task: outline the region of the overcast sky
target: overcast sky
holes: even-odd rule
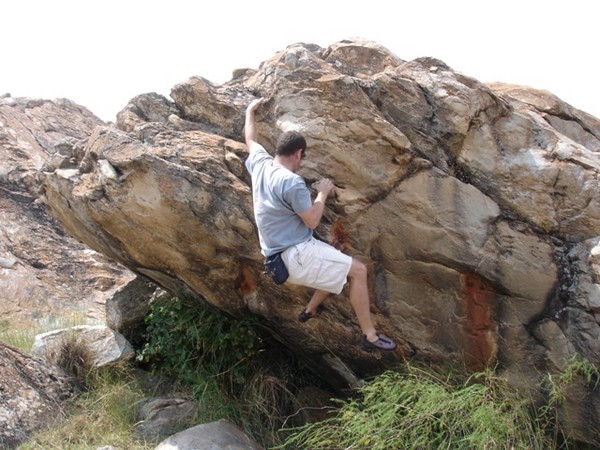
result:
[[[52,98],[65,97],[88,108],[102,119],[114,121],[117,113],[135,96],[149,91],[167,96],[174,85],[193,76],[202,76],[217,84],[227,81],[235,69],[243,67],[258,68],[260,63],[291,44],[298,42],[314,43],[324,47],[345,38],[358,37],[378,42],[404,60],[427,56],[438,58],[457,71],[484,82],[499,81],[546,89],[572,105],[600,118],[598,6],[596,0],[499,0],[409,0],[304,0],[295,2],[208,0],[4,0],[1,7],[0,95],[8,92],[14,97]]]

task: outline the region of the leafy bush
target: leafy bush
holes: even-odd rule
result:
[[[146,342],[138,356],[138,360],[150,365],[156,372],[170,374],[171,381],[183,383],[199,401],[197,423],[203,423],[225,418],[238,425],[265,448],[280,441],[277,431],[291,414],[296,412],[293,383],[289,381],[291,372],[299,372],[291,368],[295,362],[287,360],[291,356],[274,343],[265,345],[252,319],[232,319],[188,298],[174,297],[154,304],[147,318]]]
[[[342,402],[336,415],[322,422],[309,424],[297,428],[280,448],[341,449],[357,448],[374,450],[401,449],[544,449],[551,448],[549,440],[542,429],[536,427],[536,419],[528,402],[511,394],[504,381],[489,374],[477,374],[458,387],[434,375],[407,365],[405,373],[387,371],[358,390],[358,398]]]
[[[178,378],[188,384],[198,383],[199,379],[211,374],[219,376],[223,381],[227,381],[230,388],[243,385],[253,358],[259,350],[260,339],[250,319],[231,319],[191,299],[183,297],[174,297],[155,303],[146,319],[146,342],[137,360],[148,363],[154,368],[177,373]]]

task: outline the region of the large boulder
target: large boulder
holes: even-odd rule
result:
[[[146,328],[145,320],[151,309],[152,302],[168,296],[167,292],[159,288],[158,289],[154,283],[139,277],[118,289],[112,296],[107,298],[105,303],[106,325],[113,330],[120,333],[130,342],[136,347],[143,345]]]
[[[233,316],[253,315],[334,386],[341,387],[409,359],[460,363],[474,371],[492,365],[515,386],[536,394],[542,374],[560,370],[575,353],[600,366],[600,330],[597,319],[598,268],[596,239],[600,236],[600,193],[598,189],[600,122],[546,92],[503,85],[487,85],[455,71],[439,60],[424,57],[407,63],[373,42],[343,41],[326,48],[296,43],[263,62],[258,70],[237,71],[235,79],[217,86],[198,76],[173,87],[170,101],[155,94],[138,95],[118,116],[116,126],[98,126],[70,165],[45,166],[40,173],[43,201],[68,232],[101,253],[170,290],[183,289]],[[296,129],[305,134],[310,149],[301,171],[309,186],[322,177],[331,177],[337,186],[316,234],[366,263],[369,269],[372,309],[378,328],[399,341],[398,351],[384,355],[364,352],[356,345],[359,331],[345,292],[328,302],[326,314],[304,325],[295,319],[311,294],[307,289],[288,285],[279,288],[262,275],[262,262],[253,216],[249,178],[244,168],[243,116],[246,105],[258,95],[267,99],[256,114],[259,139],[270,150],[281,131]],[[600,421],[593,420],[590,426],[570,425],[584,441],[600,440]],[[569,406],[580,409],[572,417],[596,417],[586,404]]]
[[[123,289],[136,279],[135,274],[67,234],[38,200],[36,177],[41,168],[69,167],[76,162],[94,128],[105,124],[85,108],[66,99],[48,100],[2,97],[0,101],[0,329],[7,336],[27,336],[31,330],[48,329],[66,324],[104,321],[106,301],[118,290]],[[56,411],[61,410],[64,402],[77,394],[78,388],[71,377],[46,361],[0,343],[0,448],[13,448],[32,432],[61,417]]]
[[[133,359],[134,351],[131,345],[124,336],[104,325],[82,325],[69,328],[55,330],[37,335],[31,349],[32,355],[44,358],[50,362],[58,365],[62,358],[67,357],[72,353],[80,356],[89,367],[101,367],[114,364],[120,361],[125,361]]]

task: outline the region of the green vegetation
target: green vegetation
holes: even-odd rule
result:
[[[563,448],[571,448],[567,445],[571,439],[567,436],[563,436],[558,417],[559,413],[559,409],[564,403],[566,399],[566,391],[577,384],[577,381],[591,389],[596,389],[600,380],[600,372],[591,362],[580,355],[576,354],[567,362],[561,372],[554,374],[547,374],[542,383],[542,389],[546,391],[548,400],[546,404],[542,405],[540,409],[540,414],[545,420],[545,427],[553,436],[555,441],[566,441]]]
[[[596,388],[600,380],[600,372],[590,361],[577,354],[569,360],[562,371],[555,375],[548,374],[543,383],[543,385],[549,393],[549,401],[545,408],[547,410],[563,403],[565,399],[565,389],[574,383],[580,376],[584,382],[592,385]]]
[[[297,428],[279,448],[284,449],[400,449],[531,450],[564,449],[575,448],[561,430],[555,418],[556,409],[564,400],[564,390],[581,377],[585,383],[597,385],[600,372],[587,360],[577,356],[567,363],[563,371],[555,377],[548,375],[544,381],[549,393],[548,404],[536,409],[532,402],[513,393],[504,380],[489,372],[475,374],[462,383],[443,378],[430,367],[424,370],[408,364],[400,371],[387,371],[358,390],[358,397],[340,402],[341,407],[335,415],[319,423],[309,423]]]
[[[208,374],[216,375],[232,389],[243,384],[260,346],[260,339],[251,320],[246,318],[234,320],[184,297],[175,297],[158,302],[152,306],[151,312],[147,318],[146,342],[137,360],[148,363],[154,369],[177,373],[180,380],[191,385],[196,384]]]
[[[14,327],[8,320],[0,321],[0,341],[1,341],[7,344],[25,351],[30,351],[36,335],[21,327]]]
[[[403,373],[387,371],[360,389],[358,398],[343,402],[338,414],[325,421],[302,426],[281,448],[299,448],[324,449],[328,448],[401,449],[552,449],[543,429],[536,429],[536,419],[528,402],[510,394],[504,381],[489,374],[479,374],[470,378],[462,385],[458,386],[431,373],[408,365]]]
[[[567,389],[582,383],[594,389],[600,378],[600,372],[587,360],[576,355],[560,373],[545,376],[541,388],[547,395],[547,403],[541,406],[514,393],[503,379],[488,371],[469,376],[453,370],[407,364],[397,370],[390,370],[367,382],[348,397],[338,402],[326,420],[304,423],[297,395],[300,388],[315,380],[282,349],[260,334],[258,326],[248,319],[232,319],[190,299],[177,297],[155,303],[147,319],[146,343],[138,354],[137,364],[153,371],[155,379],[151,393],[142,388],[143,379],[132,364],[99,370],[88,364],[89,355],[79,342],[67,339],[58,360],[60,365],[76,375],[84,390],[56,425],[33,436],[21,449],[86,449],[107,445],[134,450],[153,449],[157,442],[147,443],[134,433],[136,419],[135,403],[149,395],[177,394],[195,397],[200,405],[193,423],[205,423],[224,418],[237,424],[265,448],[290,449],[397,449],[536,450],[576,448],[562,432],[558,423],[558,408],[564,403]]]
[[[293,364],[274,351],[279,346],[273,342],[266,346],[255,323],[249,319],[233,319],[185,297],[180,296],[155,303],[147,319],[146,343],[138,356],[138,361],[149,366],[154,371],[176,379],[180,389],[188,389],[199,402],[197,422],[204,423],[220,419],[226,419],[238,425],[262,445],[269,446],[277,442],[277,432],[289,415],[295,412],[293,391],[295,387],[282,380],[289,379],[287,364]]]

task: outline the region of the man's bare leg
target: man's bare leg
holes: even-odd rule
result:
[[[351,303],[361,329],[369,341],[373,342],[378,339],[375,329],[372,322],[369,306],[370,302],[369,298],[367,280],[367,270],[365,265],[353,258],[351,267],[348,275],[350,282],[350,287],[349,294]],[[311,316],[316,316],[318,307],[331,295],[328,291],[316,290],[304,311]]]
[[[332,294],[325,291],[319,290],[315,290],[311,299],[305,309],[306,313],[312,316],[316,316],[317,312],[317,308]]]
[[[373,324],[370,311],[370,304],[367,280],[367,269],[365,265],[359,261],[352,259],[352,263],[348,276],[350,284],[350,301],[362,331],[367,342],[361,341],[361,345],[366,349],[394,350],[397,344],[391,339],[377,332]],[[300,315],[299,319],[302,323],[310,318],[318,316],[318,309],[325,299],[329,298],[330,293],[322,290],[316,290],[306,308]]]
[[[370,304],[367,280],[367,269],[365,265],[359,261],[353,259],[351,267],[348,276],[350,280],[350,288],[349,292],[350,300],[358,321],[360,327],[363,333],[370,342],[375,342],[378,338],[375,328],[373,324],[370,312]]]

